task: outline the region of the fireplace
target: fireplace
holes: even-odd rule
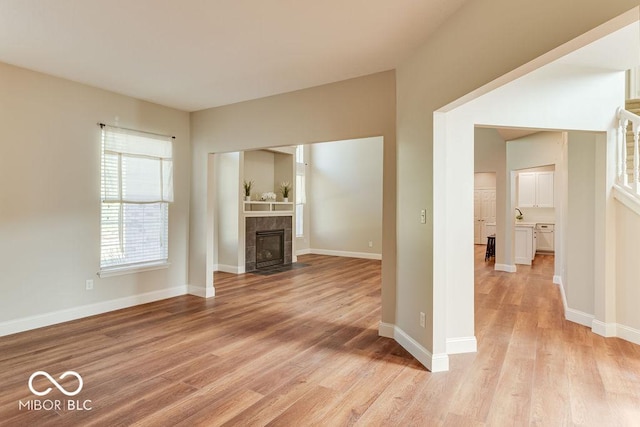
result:
[[[288,265],[292,263],[292,243],[293,239],[292,220],[292,215],[284,216],[268,216],[246,217],[245,242],[245,271],[249,272],[259,269],[265,269],[273,265],[281,264]],[[264,246],[261,250],[258,245],[265,246],[268,253],[264,251]],[[276,232],[279,236],[275,237],[270,233]],[[257,254],[261,251],[260,260]],[[267,236],[262,234],[267,232]],[[259,238],[262,242],[258,243]]]
[[[284,229],[261,231],[256,232],[256,268],[259,269],[281,264],[284,264]]]

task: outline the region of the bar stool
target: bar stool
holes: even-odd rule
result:
[[[494,234],[487,236],[487,244],[485,257],[485,261],[486,261],[492,258],[495,258],[495,234]]]

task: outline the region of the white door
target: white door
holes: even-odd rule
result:
[[[486,244],[488,232],[487,233],[486,223],[495,223],[496,217],[496,189],[476,189],[474,192],[474,243],[479,244]]]
[[[483,231],[482,220],[482,195],[481,190],[474,190],[474,244],[482,244],[482,235]]]

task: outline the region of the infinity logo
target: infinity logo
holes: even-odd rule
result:
[[[75,391],[69,392],[64,389],[50,374],[44,371],[37,371],[32,374],[29,379],[28,386],[32,393],[38,396],[44,396],[50,393],[52,389],[51,386],[44,391],[40,392],[33,388],[33,382],[34,378],[40,375],[45,377],[57,388],[64,394],[67,396],[74,396],[78,394],[82,390],[83,386],[83,381],[81,376],[77,372],[73,371],[67,371],[62,374],[59,378],[61,380],[70,375],[76,377],[79,383],[78,387]]]

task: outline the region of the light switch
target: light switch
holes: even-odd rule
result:
[[[421,224],[426,224],[426,209],[422,209],[421,212],[420,216],[420,220]]]

